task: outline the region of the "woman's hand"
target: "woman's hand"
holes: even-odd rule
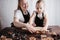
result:
[[[26,27],[28,30],[29,31],[32,33],[36,32],[35,26],[34,28],[32,25],[31,25],[27,23],[26,26]]]

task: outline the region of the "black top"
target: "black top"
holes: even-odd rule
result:
[[[22,9],[20,8],[21,11],[23,15],[24,19],[24,23],[27,23],[29,21],[30,17],[30,15],[28,11],[27,10],[27,15],[24,15]]]
[[[42,18],[40,19],[37,15],[39,14],[36,12],[35,22],[36,26],[44,27],[43,23],[44,25],[44,13],[42,13]]]
[[[24,18],[24,23],[25,23],[29,22],[30,16],[28,11],[26,12],[29,14],[25,15],[22,13]]]

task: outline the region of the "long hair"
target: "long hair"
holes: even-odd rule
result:
[[[21,9],[20,4],[20,2],[23,0],[18,0],[18,5],[17,9]]]

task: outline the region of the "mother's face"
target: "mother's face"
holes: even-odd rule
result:
[[[27,0],[22,0],[20,4],[21,9],[24,11],[26,11],[28,8],[28,4]]]

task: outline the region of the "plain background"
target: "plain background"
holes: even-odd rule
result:
[[[11,22],[13,21],[14,11],[17,7],[17,3],[18,5],[17,1],[19,0],[0,0],[0,17],[2,28],[9,27],[11,26]],[[48,25],[60,25],[60,0],[45,0],[45,6],[46,4],[45,9],[45,10],[48,15]],[[28,9],[32,15],[33,10],[35,10],[35,4],[37,0],[28,0],[29,4],[29,8]]]

